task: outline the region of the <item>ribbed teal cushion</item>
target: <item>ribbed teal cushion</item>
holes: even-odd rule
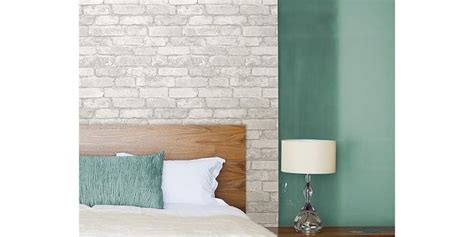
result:
[[[164,152],[146,156],[120,157],[80,156],[80,203],[91,206],[98,205],[123,205],[163,209],[163,196],[161,187]]]

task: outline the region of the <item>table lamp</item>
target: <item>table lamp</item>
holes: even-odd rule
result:
[[[288,140],[282,140],[281,149],[281,171],[286,173],[305,174],[306,176],[306,183],[304,192],[305,203],[294,220],[294,228],[297,232],[301,232],[307,234],[311,234],[319,232],[322,228],[322,222],[320,217],[311,204],[311,198],[313,191],[311,185],[311,174],[328,174],[335,173],[336,169],[336,142],[332,140],[297,139],[290,139]]]

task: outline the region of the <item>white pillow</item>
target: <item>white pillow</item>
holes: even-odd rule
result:
[[[164,203],[184,203],[205,205],[208,204],[220,203],[216,201],[214,192],[217,189],[218,183],[216,179],[219,174],[225,160],[219,157],[208,157],[210,158],[205,158],[190,160],[165,160],[163,165],[162,184],[163,197]],[[116,156],[133,156],[132,154],[124,153],[117,153]]]

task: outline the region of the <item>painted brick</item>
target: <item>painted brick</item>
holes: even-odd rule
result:
[[[160,75],[167,76],[183,76],[187,75],[188,71],[188,69],[186,68],[159,68],[158,74]]]
[[[138,95],[138,89],[132,88],[106,88],[104,89],[105,95],[103,96],[108,97],[137,97]]]
[[[248,27],[243,27],[243,36],[275,36],[276,34],[276,27],[272,26],[246,26]]]
[[[144,107],[145,105],[145,99],[139,98],[113,98],[112,101],[114,107],[121,108],[135,108]]]
[[[174,98],[181,98],[196,97],[198,93],[197,89],[191,88],[170,88],[169,91],[169,97]]]
[[[141,5],[112,5],[112,7],[113,13],[121,15],[134,15],[143,14],[145,11],[145,6]]]
[[[158,26],[156,27],[151,27],[149,28],[149,32],[150,36],[181,36],[182,34],[182,28],[177,26]]]
[[[152,97],[168,97],[168,88],[140,88],[140,97],[145,97],[143,98]]]
[[[120,117],[123,118],[151,118],[153,114],[153,111],[150,109],[122,109],[124,110],[120,110]]]
[[[230,88],[213,88],[209,87],[207,88],[199,88],[198,91],[198,97],[231,97],[232,95],[232,89]]]
[[[247,213],[257,222],[266,226],[276,226],[278,208],[278,170],[276,166],[278,155],[278,75],[277,0],[80,0],[80,61],[80,123],[91,124],[245,124],[247,128],[247,162]]]
[[[234,5],[207,5],[206,7],[206,11],[208,14],[219,15],[230,15],[237,14],[239,11],[239,7]]]

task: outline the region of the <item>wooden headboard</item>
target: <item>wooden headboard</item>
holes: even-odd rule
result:
[[[223,199],[230,205],[237,207],[245,212],[246,206],[246,164],[245,125],[240,125],[80,125],[80,155],[114,155],[119,152],[125,152],[140,155],[149,154],[163,150],[166,160],[186,160],[206,157],[217,156],[224,158],[226,162],[223,167],[218,178],[219,185],[216,191],[216,197]]]

